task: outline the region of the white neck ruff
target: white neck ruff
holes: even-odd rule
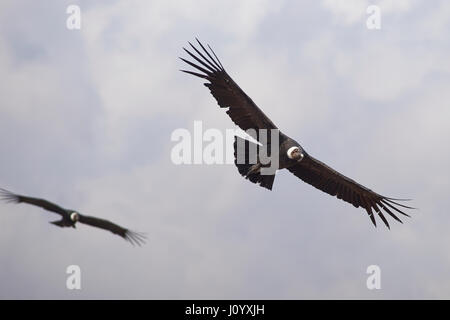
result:
[[[290,148],[289,148],[287,152],[288,157],[291,159],[293,159],[293,156],[292,158],[291,154],[295,149],[299,149],[298,147],[294,146]]]

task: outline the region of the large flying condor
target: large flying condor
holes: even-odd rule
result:
[[[51,222],[53,224],[60,227],[71,227],[76,228],[76,223],[78,222],[109,231],[120,236],[134,245],[135,244],[139,246],[145,242],[145,236],[144,234],[131,231],[113,223],[107,220],[102,219],[90,216],[83,215],[74,210],[63,208],[53,203],[43,199],[36,198],[15,194],[7,190],[0,188],[0,200],[12,203],[25,203],[40,207],[46,210],[59,214],[62,218],[58,220]]]
[[[414,209],[397,202],[404,200],[385,197],[371,190],[336,171],[307,153],[303,147],[297,142],[281,132],[275,125],[232,79],[225,70],[222,64],[210,46],[208,51],[197,38],[198,48],[188,42],[193,51],[182,48],[197,63],[181,58],[180,59],[197,70],[194,71],[182,70],[182,71],[207,80],[204,84],[210,91],[221,108],[227,108],[226,112],[234,123],[245,131],[253,130],[253,135],[260,144],[255,148],[267,147],[272,143],[270,137],[266,137],[264,141],[260,137],[259,132],[264,129],[268,131],[277,130],[279,139],[278,144],[279,150],[270,145],[271,152],[278,151],[279,158],[277,169],[285,168],[302,180],[320,190],[349,203],[356,207],[361,207],[365,209],[372,222],[376,227],[375,212],[379,216],[386,226],[390,228],[389,224],[383,213],[388,213],[393,219],[402,222],[395,213],[410,217],[401,208]],[[271,174],[263,173],[261,169],[266,167],[268,163],[261,161],[258,152],[257,161],[251,162],[249,158],[249,146],[252,142],[235,136],[234,148],[235,152],[235,163],[240,174],[250,181],[270,190],[272,189],[275,176],[275,171]],[[246,152],[242,160],[238,162],[239,145],[244,145]]]

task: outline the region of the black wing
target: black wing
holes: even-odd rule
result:
[[[399,206],[404,208],[415,209],[395,202],[392,200],[400,200],[386,197],[378,194],[349,178],[343,175],[316,159],[306,154],[302,161],[292,167],[286,168],[305,182],[315,187],[320,190],[349,203],[356,207],[361,207],[366,210],[374,225],[376,226],[376,221],[373,213],[376,212],[388,228],[390,228],[387,220],[383,214],[382,209],[397,221],[402,222],[393,211],[409,217],[409,215],[400,210]]]
[[[189,42],[190,45],[197,54],[197,56],[192,53],[187,49],[183,48],[198,64],[194,63],[182,58],[179,58],[202,73],[183,70],[182,71],[207,80],[210,82],[204,84],[209,89],[221,108],[230,108],[226,111],[234,123],[244,130],[254,129],[258,132],[259,129],[274,129],[278,128],[272,122],[231,78],[224,69],[221,63],[212,49],[208,46],[211,52],[207,51],[203,45],[197,40],[198,43],[203,51],[203,53],[195,47]]]
[[[15,194],[7,190],[0,188],[0,200],[3,200],[7,202],[16,203],[25,203],[37,206],[49,211],[57,213],[64,216],[67,212],[65,209],[55,204],[43,199],[36,198]]]
[[[108,230],[113,233],[120,236],[134,245],[135,244],[140,245],[144,243],[146,238],[144,234],[131,231],[113,223],[107,220],[102,219],[90,216],[87,216],[79,214],[79,222],[88,225],[106,230]]]

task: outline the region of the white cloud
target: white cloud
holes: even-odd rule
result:
[[[86,54],[92,77],[96,90],[99,94],[104,112],[104,129],[108,138],[104,145],[114,146],[114,150],[110,150],[112,156],[117,156],[123,145],[127,143],[124,139],[128,124],[139,118],[165,114],[172,117],[182,118],[192,113],[192,108],[183,107],[183,100],[190,95],[188,89],[178,85],[178,78],[174,76],[180,67],[180,61],[176,58],[183,53],[179,48],[194,38],[173,39],[174,43],[165,40],[183,23],[189,25],[200,22],[213,30],[223,30],[224,34],[244,41],[252,35],[268,13],[279,8],[279,4],[275,6],[268,1],[230,1],[219,4],[208,1],[187,1],[183,3],[160,1],[145,2],[137,2],[135,6],[127,2],[99,5],[88,9],[83,15],[83,36],[86,46]],[[203,34],[193,25],[194,36]],[[179,53],[171,54],[176,47]],[[178,73],[180,79],[182,73]]]
[[[321,2],[325,8],[331,11],[335,17],[336,21],[341,21],[345,24],[353,24],[359,21],[364,17],[366,9],[368,5],[368,1],[354,0],[325,0]]]
[[[360,95],[365,98],[379,101],[392,100],[403,94],[409,90],[418,89],[427,74],[433,71],[433,58],[430,52],[425,50],[415,51],[406,50],[393,46],[389,46],[379,43],[367,45],[356,52],[351,49],[338,53],[335,60],[335,66],[337,74],[341,76],[343,81],[350,81]]]

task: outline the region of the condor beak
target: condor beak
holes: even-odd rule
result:
[[[298,151],[294,151],[292,154],[292,158],[298,161],[301,161],[303,159],[304,155],[305,154],[301,153],[298,149]]]
[[[292,159],[297,160],[295,161],[299,162],[304,158],[304,154],[298,150],[299,151],[295,150],[297,151],[292,152],[291,157],[292,155]]]

